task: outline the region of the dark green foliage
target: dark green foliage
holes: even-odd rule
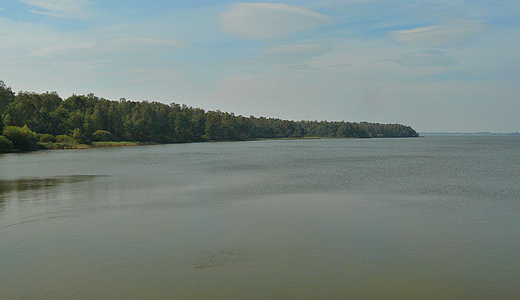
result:
[[[12,126],[6,126],[3,131],[3,135],[12,142],[14,150],[26,151],[35,150],[39,149],[38,148],[38,138],[37,134],[32,131],[25,125],[24,127]]]
[[[119,141],[164,143],[243,140],[265,138],[340,137],[372,138],[377,137],[414,137],[418,135],[411,127],[398,124],[383,124],[362,122],[292,121],[261,117],[245,117],[219,111],[208,111],[174,103],[167,105],[162,103],[145,101],[140,102],[123,100],[111,101],[92,95],[73,95],[63,101],[56,92],[40,94],[27,92],[20,92],[16,95],[0,80],[0,115],[3,119],[0,126],[26,126],[37,133],[55,136],[59,143],[90,143],[90,141]]]
[[[13,149],[13,143],[3,135],[0,135],[0,153],[4,153],[11,152]]]

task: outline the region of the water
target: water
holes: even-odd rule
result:
[[[428,137],[415,139],[280,140],[249,142],[186,144],[82,150],[62,150],[0,156],[0,299],[381,299],[520,299],[520,139],[503,137]]]

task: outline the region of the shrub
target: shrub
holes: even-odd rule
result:
[[[113,139],[113,134],[108,131],[102,130],[98,130],[93,133],[93,139],[96,141],[112,141]]]
[[[0,135],[0,153],[2,153],[11,152],[13,149],[13,143],[3,135]]]
[[[39,141],[43,143],[56,142],[56,139],[53,135],[49,134],[44,134],[40,135]]]
[[[76,142],[74,138],[68,135],[58,135],[57,137],[56,135],[56,140],[58,143],[71,144],[76,144]]]
[[[38,139],[37,134],[32,131],[25,125],[24,127],[10,126],[6,126],[3,131],[3,135],[12,142],[13,148],[21,151],[38,150]]]
[[[75,129],[74,129],[72,137],[73,137],[76,143],[82,144],[89,143],[89,142],[86,138],[84,134],[82,133],[81,129],[77,128]]]

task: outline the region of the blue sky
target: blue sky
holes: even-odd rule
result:
[[[520,131],[520,1],[454,0],[320,0],[264,2],[251,1],[241,2],[218,0],[203,1],[103,0],[4,0],[0,2],[0,79],[17,91],[22,90],[39,92],[56,91],[64,98],[71,95],[92,93],[111,100],[122,98],[185,104],[210,110],[218,109],[246,116],[252,115],[297,120],[341,120],[407,124],[419,131],[502,132]]]

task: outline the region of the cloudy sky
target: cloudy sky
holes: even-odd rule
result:
[[[0,5],[0,78],[15,91],[24,90],[37,92],[56,91],[64,98],[71,95],[92,93],[111,100],[122,98],[185,104],[210,110],[218,109],[246,116],[252,115],[297,120],[341,120],[407,124],[419,131],[498,132],[520,131],[520,1],[516,0],[292,0],[273,2],[211,0],[203,1],[179,0],[1,0]]]

